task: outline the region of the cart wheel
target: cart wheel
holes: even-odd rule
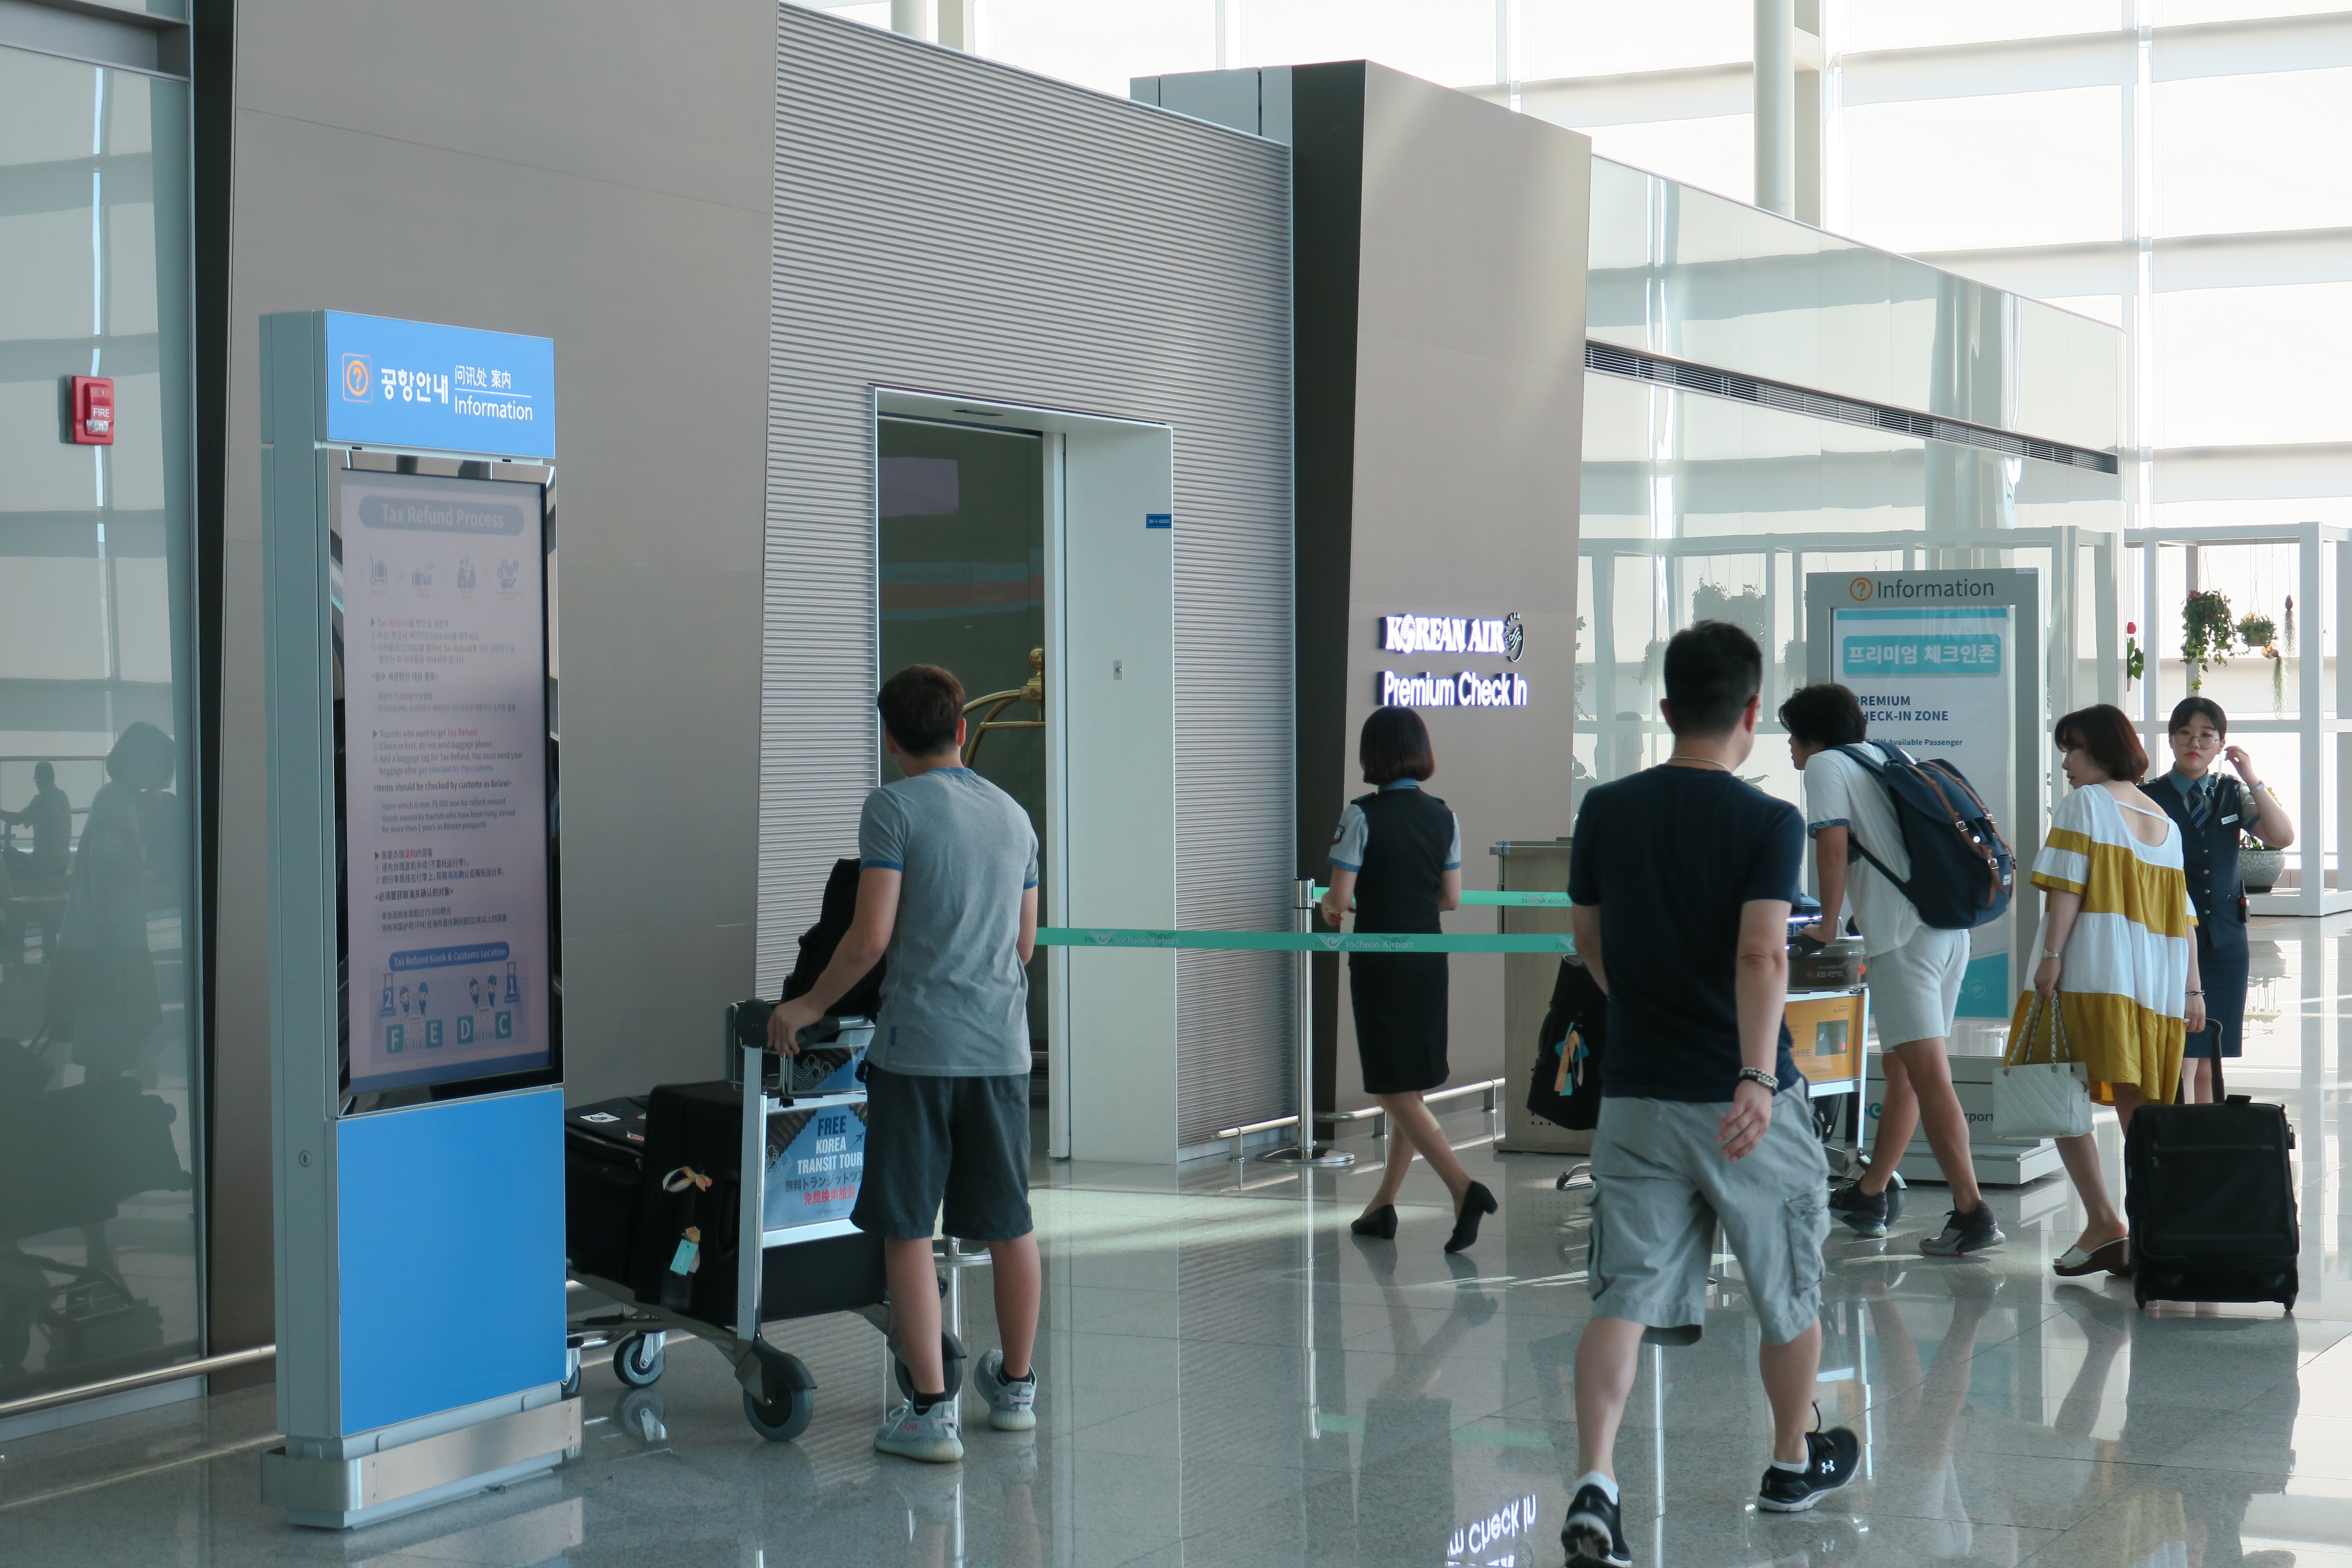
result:
[[[959,1338],[952,1331],[942,1331],[942,1362],[946,1394],[951,1399],[959,1394],[963,1379],[966,1353]],[[904,1360],[893,1355],[893,1371],[897,1385],[905,1397],[911,1399],[915,1393],[910,1373]]]
[[[634,1333],[622,1341],[613,1358],[613,1371],[619,1381],[630,1388],[648,1388],[660,1378],[665,1368],[667,1342],[652,1334]]]
[[[814,1390],[788,1390],[776,1400],[762,1402],[747,1390],[742,1396],[747,1421],[761,1436],[772,1442],[790,1442],[805,1430],[814,1417]]]
[[[761,1342],[753,1347],[761,1367],[761,1390],[758,1393],[746,1389],[743,1398],[747,1421],[765,1439],[775,1442],[788,1442],[804,1431],[814,1415],[814,1381],[806,1365],[797,1357]]]
[[[566,1399],[577,1397],[582,1390],[582,1366],[579,1350],[575,1347],[567,1347],[565,1358],[565,1373],[561,1387],[562,1396]]]

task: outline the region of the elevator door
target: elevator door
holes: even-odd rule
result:
[[[912,663],[937,664],[958,676],[970,700],[1021,689],[1033,679],[1032,655],[1046,648],[1045,578],[1045,505],[1043,437],[1035,433],[885,417],[877,422],[877,465],[880,674],[884,677]],[[1039,843],[1041,887],[1048,845],[1045,730],[1036,728],[992,728],[972,752],[975,769],[1018,801],[1028,813]],[[1031,963],[1029,1008],[1034,1079],[1042,1090],[1047,1047],[1046,954],[1041,949]],[[1016,700],[999,712],[1000,723],[1022,724],[1043,720],[1040,709]],[[885,752],[879,774],[886,783],[901,776]],[[975,730],[995,703],[987,703],[969,716]],[[1052,701],[1052,670],[1045,671],[1047,700]]]

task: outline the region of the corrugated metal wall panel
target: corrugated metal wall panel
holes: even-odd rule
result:
[[[1288,153],[1276,145],[786,5],[780,8],[769,438],[759,953],[761,993],[776,994],[834,858],[853,852],[859,805],[875,778],[876,597],[870,416],[874,384],[1165,422],[1175,427],[1179,920],[1187,926],[1283,928],[1293,856]],[[1273,954],[1183,953],[1179,956],[1180,1138],[1198,1142],[1218,1127],[1287,1111],[1293,1045],[1287,966]]]

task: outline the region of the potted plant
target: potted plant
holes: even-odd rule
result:
[[[2127,687],[2144,677],[2144,654],[2137,640],[2137,622],[2126,622],[2126,668]]]
[[[2241,875],[2246,892],[2250,894],[2268,894],[2273,890],[2284,868],[2284,850],[2267,847],[2251,834],[2242,835],[2239,860]]]
[[[2238,622],[2238,636],[2247,647],[2260,650],[2271,666],[2274,711],[2284,711],[2284,661],[2275,645],[2277,629],[2273,619],[2259,614],[2249,614]]]
[[[2239,861],[2242,882],[2248,894],[2267,894],[2273,890],[2284,868],[2284,850],[2266,845],[2252,832],[2241,832]],[[2276,801],[2276,792],[2265,784],[2261,792]]]
[[[2190,594],[2184,604],[2182,660],[2192,671],[2188,689],[2192,694],[2201,689],[2202,676],[2214,666],[2226,662],[2236,630],[2228,598],[2217,590],[2205,590]]]

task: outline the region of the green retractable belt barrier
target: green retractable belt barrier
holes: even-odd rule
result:
[[[1275,951],[1282,952],[1571,953],[1574,950],[1572,937],[1567,933],[1509,934],[1374,933],[1357,934],[1077,928],[1040,928],[1035,936],[1040,946]]]
[[[1491,891],[1465,889],[1459,896],[1462,906],[1538,907],[1570,908],[1572,901],[1568,893],[1545,891]],[[1313,894],[1318,900],[1328,893],[1328,888],[1318,886]]]

